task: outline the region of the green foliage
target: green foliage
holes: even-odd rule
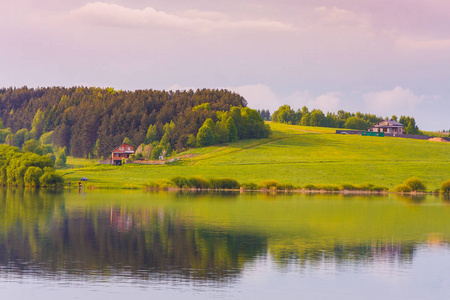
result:
[[[239,189],[240,187],[240,185],[238,181],[234,179],[230,178],[214,178],[209,181],[211,188],[216,189]]]
[[[304,113],[302,117],[300,123],[303,126],[308,126],[310,125],[310,121],[311,117],[309,113]]]
[[[264,121],[271,121],[272,119],[271,115],[269,110],[264,110],[266,109],[259,110],[259,109],[257,110],[260,115]]]
[[[44,173],[44,172],[41,168],[32,166],[28,168],[24,175],[24,180],[25,186],[38,187],[40,186],[40,178]]]
[[[19,130],[14,134],[14,146],[18,147],[22,147],[23,143],[27,140],[28,134],[28,130],[24,128]]]
[[[193,176],[195,177],[188,178],[188,186],[197,188],[198,189],[206,189],[210,188],[210,184],[208,180],[207,180],[202,177],[198,176]]]
[[[272,188],[276,189],[282,185],[278,182],[274,180],[267,180],[262,182],[261,181],[260,186],[263,188],[271,189]]]
[[[0,144],[5,143],[6,143],[6,137],[11,134],[11,129],[9,128],[5,129],[0,129]],[[0,119],[1,121],[1,117]]]
[[[339,188],[340,190],[349,191],[353,191],[362,190],[361,187],[357,186],[358,185],[348,184],[342,184]]]
[[[5,140],[5,144],[12,146],[14,146],[15,137],[14,134],[10,133],[6,136]]]
[[[154,147],[151,153],[151,159],[154,160],[158,160],[160,155],[163,153],[164,149],[164,147],[160,145],[158,145]]]
[[[203,110],[210,111],[211,109],[210,103],[207,102],[196,106],[191,109],[194,111]]]
[[[169,181],[173,182],[176,187],[181,188],[186,188],[190,187],[189,181],[184,177],[180,176],[175,176],[177,177],[174,177]]]
[[[312,126],[321,127],[325,126],[326,117],[325,116],[321,110],[318,110],[316,109],[312,111],[310,115],[309,125]]]
[[[195,148],[197,145],[197,141],[195,135],[191,134],[188,136],[188,140],[186,145],[191,148]]]
[[[56,162],[56,156],[52,153],[49,153],[45,154],[45,155],[50,158],[53,164],[57,163]]]
[[[339,187],[335,185],[317,185],[316,188],[318,190],[330,192],[337,191],[339,190]]]
[[[151,144],[147,145],[144,145],[143,148],[142,152],[142,156],[147,159],[152,159],[152,154],[154,146]],[[158,155],[159,157],[159,152]]]
[[[274,112],[272,116],[272,121],[282,123],[294,125],[295,124],[299,124],[302,117],[302,113],[300,110],[296,112],[288,105],[284,105],[280,107],[279,108],[279,109]]]
[[[315,185],[311,184],[308,184],[303,187],[305,190],[312,190],[310,191],[314,190],[318,190],[318,189]]]
[[[56,159],[56,165],[60,167],[62,167],[66,166],[67,157],[66,153],[66,149],[64,147],[57,152]]]
[[[441,190],[442,192],[447,194],[450,193],[450,180],[445,180],[447,181],[442,182],[441,186]]]
[[[215,125],[214,121],[210,118],[208,118],[208,120],[207,118],[203,124],[203,126],[209,127],[212,130],[213,134],[215,130]]]
[[[11,136],[8,142],[12,145],[20,146],[27,140],[32,138],[37,140],[42,133],[53,132],[51,140],[42,141],[42,145],[52,143],[58,147],[66,147],[68,153],[76,157],[88,157],[90,153],[98,157],[110,155],[112,149],[116,147],[127,137],[136,145],[143,143],[148,144],[160,141],[164,134],[164,124],[174,124],[174,128],[167,136],[170,146],[164,143],[167,152],[171,153],[173,149],[181,150],[186,148],[187,136],[196,134],[206,119],[210,118],[217,123],[217,111],[229,111],[232,106],[246,107],[247,103],[244,98],[237,94],[224,90],[215,90],[205,89],[193,91],[165,91],[143,90],[118,92],[111,88],[106,89],[82,87],[65,88],[61,87],[30,89],[25,87],[16,88],[1,89],[0,114],[4,123],[11,127],[11,132],[15,133],[20,129],[31,128],[30,133],[20,132]],[[10,134],[4,134],[3,141]]]
[[[40,186],[47,187],[60,187],[64,185],[64,181],[62,177],[54,172],[53,169],[44,168],[44,172],[46,172],[39,178]]]
[[[418,178],[416,177],[412,177],[404,182],[404,184],[410,187],[412,191],[426,191],[426,187],[422,181]]]
[[[22,150],[25,152],[31,152],[35,153],[39,155],[43,155],[44,153],[44,152],[40,144],[37,140],[31,139],[27,141],[22,145]]]
[[[232,142],[236,142],[238,139],[238,134],[237,129],[235,125],[234,119],[231,117],[229,117],[226,121],[226,126],[229,132],[229,141]]]
[[[52,144],[53,131],[52,131],[44,133],[40,136],[39,140],[42,145],[51,144]]]
[[[129,145],[133,145],[133,142],[127,137],[124,138],[122,143],[128,144]]]
[[[32,186],[38,186],[36,179],[38,173],[38,169],[43,170],[53,170],[53,163],[49,157],[37,155],[36,153],[26,152],[25,153],[18,151],[18,148],[5,145],[0,145],[0,185],[11,185],[22,186],[26,184]],[[28,172],[31,167],[32,169]],[[27,172],[28,174],[25,179]]]
[[[5,129],[4,125],[1,118],[0,119],[0,130]]]
[[[54,152],[52,145],[41,145],[42,150],[44,155],[49,154],[53,154]]]
[[[218,121],[215,125],[214,138],[215,142],[219,144],[225,143],[229,141],[229,131],[224,123],[220,121]]]
[[[257,184],[253,182],[250,182],[246,183],[240,184],[242,185],[240,186],[246,190],[258,190],[259,188],[258,184]]]
[[[199,130],[199,131],[196,138],[197,144],[199,147],[203,147],[213,145],[214,143],[214,136],[213,132],[210,127],[203,125]]]
[[[161,180],[157,181],[151,181],[144,184],[144,188],[153,190],[166,189],[173,187],[174,187],[174,183],[170,181]]]
[[[40,109],[38,109],[33,119],[32,124],[32,128],[30,132],[31,138],[35,139],[39,139],[39,138],[42,134],[43,128],[43,124],[44,112]]]
[[[408,193],[412,191],[412,189],[409,185],[405,184],[399,184],[401,185],[397,185],[394,189],[395,192],[406,193]]]
[[[361,118],[357,117],[349,117],[344,124],[344,127],[348,129],[354,129],[363,130],[367,130],[369,126],[368,122]]]
[[[403,124],[405,126],[405,130],[406,134],[420,134],[420,131],[416,123],[414,118],[407,116],[401,116],[399,120],[399,123]]]
[[[149,144],[155,141],[157,141],[157,129],[155,125],[150,125],[148,128],[145,141],[146,144]]]

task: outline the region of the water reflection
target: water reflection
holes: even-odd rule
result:
[[[261,194],[243,196],[238,193],[218,194],[192,193],[157,194],[121,194],[115,198],[110,194],[84,194],[13,189],[0,189],[0,273],[57,277],[62,275],[82,279],[125,275],[130,278],[149,280],[171,280],[175,278],[203,282],[227,282],[239,278],[248,264],[269,256],[280,266],[295,265],[299,267],[327,262],[345,265],[384,262],[408,265],[413,260],[416,249],[425,244],[434,247],[448,247],[449,225],[446,218],[450,216],[450,211],[423,206],[424,211],[408,210],[403,201],[419,204],[428,201],[426,197],[422,199],[375,197],[368,200],[363,197],[309,195],[305,196],[291,195],[277,196]],[[410,225],[420,222],[418,228]]]

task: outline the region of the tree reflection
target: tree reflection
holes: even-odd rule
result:
[[[115,274],[126,273],[134,278],[151,279],[164,279],[177,278],[202,281],[225,282],[239,277],[246,264],[269,254],[280,266],[294,264],[301,266],[330,261],[340,264],[372,262],[411,262],[415,249],[424,242],[378,238],[376,234],[363,240],[355,239],[353,235],[345,241],[345,232],[339,238],[331,234],[319,236],[317,228],[296,227],[296,236],[273,231],[255,230],[245,227],[227,227],[223,219],[214,226],[207,226],[216,216],[208,209],[201,210],[202,218],[211,218],[200,221],[192,216],[192,210],[177,206],[184,196],[176,194],[174,205],[143,202],[132,205],[125,201],[120,203],[111,202],[90,206],[85,197],[79,197],[79,202],[67,204],[64,193],[21,189],[0,189],[0,271],[22,274],[41,274],[57,276],[62,273],[81,278],[87,275],[111,276]],[[424,239],[428,246],[447,246],[445,236],[432,232]],[[310,209],[311,221],[307,225],[320,222],[321,230],[335,229],[337,221],[333,221],[325,227],[322,211],[314,218]],[[195,194],[195,200],[202,200],[205,194]],[[229,194],[225,199],[234,199],[237,194]],[[432,223],[429,228],[440,228]],[[335,217],[329,213],[328,218]]]
[[[150,273],[156,273],[160,277],[177,275],[186,278],[205,280],[226,280],[239,274],[246,262],[266,253],[266,238],[255,235],[213,231],[203,228],[198,228],[182,222],[176,211],[164,209],[160,207],[130,211],[121,207],[112,207],[98,211],[67,211],[55,201],[45,201],[38,192],[23,193],[18,196],[13,192],[8,195],[8,201],[2,201],[2,210],[6,226],[0,226],[0,264],[9,271],[22,272],[39,271],[56,274],[61,271],[71,274],[88,274],[92,272],[106,276],[112,271],[116,272],[125,271],[130,272],[133,276],[148,277]],[[10,217],[6,218],[7,211]],[[37,265],[40,270],[35,269]]]

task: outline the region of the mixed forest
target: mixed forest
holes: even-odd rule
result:
[[[112,88],[65,87],[35,88],[0,88],[0,142],[13,146],[30,148],[32,152],[51,155],[45,145],[51,145],[58,151],[63,151],[75,157],[108,157],[113,149],[124,142],[134,145],[149,156],[159,156],[162,152],[167,156],[187,148],[224,143],[241,139],[264,138],[269,136],[270,130],[258,112],[247,107],[247,102],[241,95],[225,90],[157,91],[153,90],[117,91]]]

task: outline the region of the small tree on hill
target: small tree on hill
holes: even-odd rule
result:
[[[210,127],[208,127],[204,125],[199,130],[196,138],[198,146],[202,147],[207,146],[213,145],[214,143],[214,136],[213,132]]]
[[[232,117],[229,117],[226,122],[226,126],[229,132],[229,140],[230,142],[234,142],[238,140],[238,132],[233,119]]]

